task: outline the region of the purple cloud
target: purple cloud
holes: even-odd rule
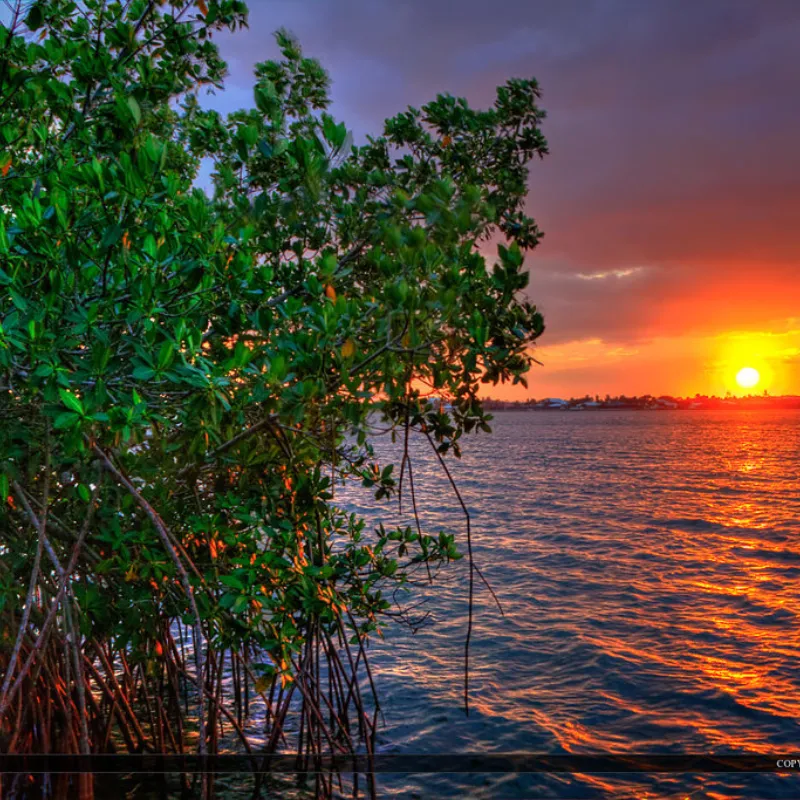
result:
[[[333,77],[333,113],[353,128],[357,138],[380,129],[383,119],[411,104],[419,106],[442,91],[465,96],[476,106],[491,103],[496,85],[513,76],[536,76],[543,87],[551,156],[532,165],[529,207],[547,236],[530,258],[531,297],[543,307],[549,325],[543,344],[592,336],[620,342],[733,326],[743,329],[777,324],[800,309],[800,183],[800,71],[796,54],[800,33],[800,5],[794,0],[647,0],[498,0],[490,5],[483,0],[406,0],[402,4],[382,0],[296,1],[252,4],[250,30],[219,41],[231,68],[234,93],[214,99],[217,108],[245,98],[253,63],[276,54],[270,32],[283,25],[297,34],[307,53],[319,58]],[[609,277],[586,280],[579,276],[605,274]]]

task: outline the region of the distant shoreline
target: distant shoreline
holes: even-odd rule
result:
[[[647,396],[639,398],[614,398],[606,400],[576,399],[564,400],[557,398],[549,398],[538,401],[515,402],[487,399],[483,403],[485,410],[540,411],[578,411],[625,410],[649,411],[686,410],[739,410],[743,411],[800,409],[800,396],[752,396],[740,398],[726,398],[699,396],[692,398],[655,397]]]

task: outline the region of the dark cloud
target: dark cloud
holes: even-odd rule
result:
[[[223,53],[231,63],[234,92],[216,103],[247,102],[251,64],[275,54],[270,32],[283,25],[296,32],[308,53],[320,58],[333,77],[334,112],[360,135],[379,129],[383,119],[410,104],[421,105],[442,90],[467,97],[477,106],[492,102],[496,85],[513,75],[537,76],[543,88],[551,156],[532,165],[529,208],[547,234],[542,245],[530,258],[532,296],[547,313],[549,342],[593,336],[628,342],[650,336],[765,326],[797,314],[800,304],[800,3],[795,0],[515,0],[402,0],[294,0],[290,2],[251,2],[251,30],[222,41]],[[587,280],[577,276],[634,269],[634,274]]]

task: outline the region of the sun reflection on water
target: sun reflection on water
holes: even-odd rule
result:
[[[796,547],[800,515],[800,416],[795,413],[714,412],[645,414],[588,411],[582,414],[499,414],[491,438],[475,439],[453,471],[472,514],[476,556],[507,612],[501,618],[487,593],[479,588],[472,644],[473,712],[467,720],[458,711],[462,694],[466,564],[463,560],[447,571],[444,582],[427,591],[436,624],[414,637],[397,630],[373,645],[376,676],[387,694],[385,740],[410,752],[464,751],[605,752],[609,751],[770,752],[800,740],[800,650],[798,640],[800,555]],[[786,795],[783,777],[750,792],[726,776],[704,776],[687,785],[685,775],[624,782],[608,776],[574,777],[594,797],[683,797],[724,798]],[[425,527],[445,527],[463,537],[463,520],[445,482],[420,443],[411,450]],[[462,797],[454,782],[441,796]],[[387,509],[384,521],[396,519],[396,511]],[[396,784],[400,796],[410,784]]]

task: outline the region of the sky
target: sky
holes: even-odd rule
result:
[[[529,388],[492,387],[490,396],[512,399],[615,394],[746,394],[734,381],[739,368],[752,365],[762,375],[757,392],[800,395],[800,49],[800,1],[788,0],[432,0],[250,0],[250,29],[215,38],[231,69],[225,92],[205,101],[223,111],[252,105],[252,65],[278,54],[271,33],[283,25],[297,35],[307,55],[318,57],[332,78],[332,113],[353,131],[356,141],[381,130],[384,119],[411,105],[419,107],[442,91],[465,97],[477,108],[492,104],[496,87],[511,77],[536,77],[542,88],[550,155],[532,164],[527,209],[545,233],[544,241],[525,258],[531,278],[528,294],[544,313],[547,329],[534,351],[542,363],[529,374]]]

